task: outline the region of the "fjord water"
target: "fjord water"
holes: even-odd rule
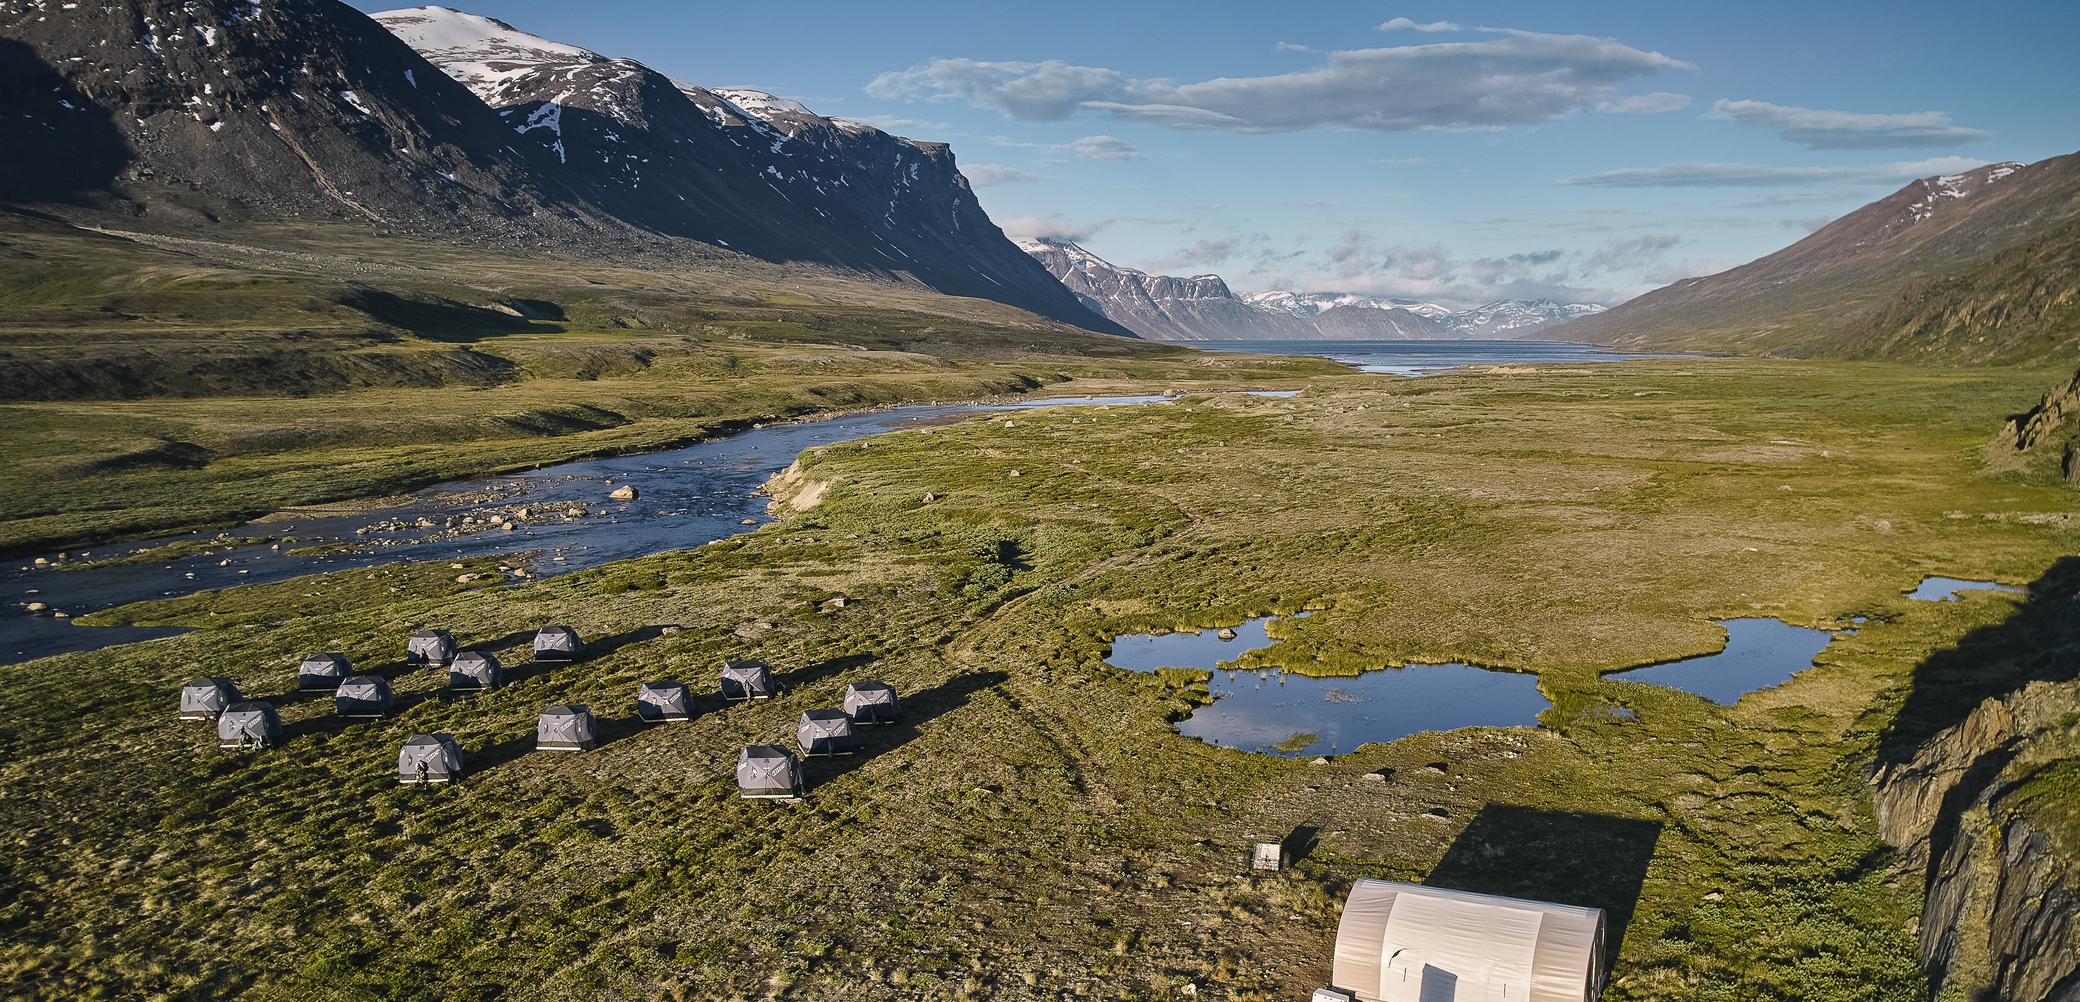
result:
[[[1648,356],[1616,353],[1592,345],[1547,341],[1521,340],[1399,340],[1377,341],[1294,340],[1192,341],[1192,347],[1207,351],[1320,356],[1350,365],[1366,372],[1416,376],[1471,364],[1541,363],[1610,361]]]
[[[909,428],[945,423],[980,413],[1061,405],[1118,406],[1162,403],[1162,396],[1041,398],[994,404],[918,405],[816,422],[779,424],[666,452],[565,463],[532,471],[438,484],[384,506],[336,514],[325,511],[286,512],[232,529],[226,537],[294,537],[294,544],[212,548],[176,559],[137,565],[75,568],[33,565],[30,558],[10,562],[0,574],[10,605],[0,616],[0,664],[178,634],[180,628],[74,627],[69,620],[27,613],[31,600],[75,616],[132,602],[391,562],[494,557],[543,577],[727,538],[770,520],[759,487],[804,449]],[[508,532],[489,525],[459,536],[433,540],[416,522],[526,505],[540,513]],[[97,560],[182,541],[205,542],[220,535],[206,532],[85,548]],[[623,484],[637,487],[638,501],[610,501],[608,493]],[[347,543],[353,551],[298,555],[288,551]],[[563,519],[562,511],[584,507],[583,517]]]

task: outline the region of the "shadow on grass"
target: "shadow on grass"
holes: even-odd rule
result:
[[[1608,923],[1605,958],[1614,963],[1631,919],[1662,828],[1660,822],[1603,815],[1550,811],[1492,803],[1485,806],[1456,840],[1424,883],[1430,886],[1603,909]]]
[[[1919,746],[1937,733],[1960,723],[1986,699],[2004,695],[2034,681],[2068,681],[2080,676],[2080,557],[2063,557],[2027,588],[2027,599],[2003,622],[1971,631],[1951,647],[1936,651],[1914,668],[1907,697],[1882,738],[1878,760],[1880,766],[1911,760]]]
[[[851,756],[806,758],[804,764],[807,783],[811,787],[842,775],[873,757],[895,750],[917,737],[922,726],[947,713],[964,706],[975,693],[1009,680],[1008,672],[993,671],[964,674],[916,694],[902,697],[902,717],[896,724],[858,728],[860,749]]]
[[[879,660],[879,656],[874,654],[857,654],[844,656],[810,664],[791,672],[775,674],[775,682],[785,690],[795,690],[815,683],[852,669],[866,666]]]

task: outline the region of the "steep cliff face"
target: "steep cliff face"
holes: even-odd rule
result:
[[[438,6],[380,12],[372,17],[497,111],[511,141],[554,163],[568,185],[618,218],[652,231],[714,243],[771,260],[820,262],[875,272],[953,295],[992,299],[1091,329],[1128,333],[1087,308],[1007,239],[982,209],[947,144],[911,140],[854,121],[818,116],[802,104],[753,90],[711,90],[668,77],[632,60],[611,58],[528,34],[500,21]]]
[[[1883,765],[1876,774],[1875,807],[1882,836],[1915,868],[1927,874],[1927,897],[1921,925],[1922,955],[1942,999],[2011,1002],[2075,1002],[2080,999],[2080,825],[2080,682],[2036,682],[2003,697],[1986,700],[1963,722],[1926,740],[1910,760]]]

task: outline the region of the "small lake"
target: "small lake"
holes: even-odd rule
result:
[[[1910,599],[1925,601],[1954,601],[1958,592],[1976,590],[1988,590],[2021,594],[2025,589],[2002,585],[1991,581],[1977,581],[1935,576],[1923,578],[1915,589],[1903,593]]]
[[[541,578],[635,557],[694,547],[756,528],[770,520],[760,486],[808,448],[910,428],[947,423],[980,413],[1065,405],[1112,406],[1164,404],[1159,396],[1027,399],[995,404],[914,405],[821,421],[777,424],[671,451],[566,463],[518,473],[437,484],[379,507],[279,512],[228,531],[227,537],[295,537],[293,544],[218,548],[148,564],[78,568],[34,565],[32,557],[10,561],[0,572],[0,593],[10,597],[0,612],[0,664],[178,634],[184,629],[73,626],[70,619],[28,613],[27,602],[39,602],[73,617],[127,603],[384,563],[492,556]],[[199,542],[220,538],[213,531],[71,550],[71,565],[182,541]],[[486,521],[493,514],[510,518],[522,506],[531,512],[510,531]],[[616,503],[606,495],[623,484],[637,487],[639,500]],[[346,552],[292,554],[307,547]]]
[[[1109,663],[1132,671],[1151,672],[1165,666],[1213,671],[1208,690],[1217,698],[1178,724],[1182,734],[1224,747],[1285,756],[1313,756],[1349,752],[1366,743],[1390,741],[1423,731],[1479,726],[1532,726],[1550,704],[1538,690],[1536,676],[1454,664],[1413,665],[1367,672],[1355,677],[1315,678],[1276,670],[1228,671],[1216,667],[1246,651],[1271,645],[1265,619],[1234,627],[1235,640],[1221,641],[1214,631],[1157,636],[1125,635],[1115,638]]]
[[[1225,747],[1284,756],[1310,756],[1348,752],[1365,743],[1391,741],[1419,732],[1477,726],[1533,726],[1550,704],[1538,689],[1536,676],[1459,664],[1421,664],[1366,672],[1356,677],[1315,678],[1276,670],[1231,671],[1218,666],[1248,651],[1271,646],[1265,619],[1234,627],[1235,638],[1224,642],[1214,632],[1116,636],[1108,664],[1147,674],[1166,667],[1210,671],[1209,691],[1217,698],[1178,725],[1182,734]],[[1779,685],[1808,667],[1833,638],[1829,632],[1793,626],[1771,618],[1718,621],[1728,634],[1728,645],[1719,653],[1614,673],[1608,677],[1675,688],[1729,706],[1747,693]]]
[[[1399,340],[1382,341],[1298,340],[1181,341],[1203,351],[1318,356],[1344,363],[1366,372],[1419,376],[1472,364],[1593,362],[1657,356],[1617,353],[1592,345],[1536,340]]]
[[[1613,679],[1660,685],[1691,693],[1720,705],[1733,705],[1745,694],[1789,682],[1795,673],[1813,667],[1813,659],[1833,640],[1831,632],[1794,626],[1775,619],[1736,619],[1716,622],[1729,633],[1726,647],[1719,653],[1621,671],[1605,676]]]

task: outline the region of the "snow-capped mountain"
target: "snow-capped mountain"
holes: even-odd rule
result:
[[[1312,339],[1371,340],[1517,338],[1543,327],[1604,310],[1592,304],[1561,305],[1548,300],[1499,302],[1459,312],[1432,303],[1340,293],[1255,292],[1237,296],[1217,274],[1183,278],[1153,275],[1109,263],[1071,241],[1019,240],[1018,246],[1036,259],[1090,307],[1144,337],[1163,340]]]
[[[819,261],[873,270],[952,294],[993,299],[1091,327],[1089,311],[1006,238],[982,210],[948,146],[895,136],[863,123],[820,117],[799,102],[745,88],[708,89],[669,77],[632,60],[612,58],[529,34],[500,21],[439,6],[379,12],[373,18],[497,111],[515,137],[556,159],[587,199],[644,228],[707,241],[770,259]],[[1100,319],[1094,326],[1124,334]]]
[[[0,0],[0,201],[87,204],[155,221],[341,219],[394,233],[607,253],[614,247],[659,247],[687,237],[772,261],[828,265],[951,294],[992,299],[1093,329],[1126,333],[1089,310],[1003,235],[978,204],[947,145],[906,140],[859,123],[820,118],[796,103],[746,90],[720,94],[669,79],[639,64],[534,36],[492,19],[432,6],[369,16],[335,0],[132,0],[114,5]]]

